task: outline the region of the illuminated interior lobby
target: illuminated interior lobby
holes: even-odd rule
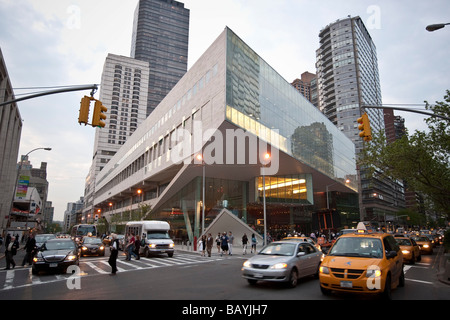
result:
[[[191,68],[147,119],[142,123],[117,153],[96,177],[94,209],[101,209],[107,219],[112,215],[134,210],[145,204],[151,207],[150,219],[170,221],[174,238],[192,240],[202,234],[202,224],[206,228],[224,208],[261,234],[263,230],[264,197],[266,202],[267,230],[274,239],[294,231],[308,233],[317,229],[312,217],[325,210],[338,210],[343,225],[359,218],[357,181],[354,144],[317,109],[237,36],[228,27],[222,33]],[[270,159],[263,162],[265,153],[270,154]],[[203,156],[202,160],[196,159],[199,154]]]

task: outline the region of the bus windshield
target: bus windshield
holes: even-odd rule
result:
[[[93,236],[97,236],[96,227],[95,225],[78,225],[73,227],[76,231],[76,233],[72,236],[86,236],[90,235]]]
[[[167,231],[158,231],[152,230],[154,231],[148,231],[147,234],[147,239],[170,239],[169,235]]]

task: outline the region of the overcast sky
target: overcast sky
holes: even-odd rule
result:
[[[319,45],[318,33],[325,25],[347,16],[360,16],[371,34],[377,48],[383,103],[387,104],[416,103],[442,101],[446,90],[450,88],[450,26],[431,33],[424,29],[429,24],[450,22],[450,0],[415,1],[385,0],[378,1],[345,0],[184,0],[185,7],[190,9],[189,68],[217,37],[227,25],[290,83],[305,71],[315,72],[315,52]],[[18,88],[89,84],[100,83],[103,64],[108,53],[130,56],[133,15],[138,0],[0,0],[0,44],[16,96],[31,91]],[[48,162],[49,199],[55,208],[54,220],[62,220],[67,202],[74,202],[84,195],[84,185],[93,154],[94,128],[77,124],[80,98],[89,91],[43,97],[18,103],[23,121],[23,128],[20,146],[20,155],[39,147],[52,147],[52,152],[40,150],[29,155],[34,167],[39,167],[42,161]],[[422,116],[403,112],[398,114],[406,118],[406,126],[410,131],[426,129]]]

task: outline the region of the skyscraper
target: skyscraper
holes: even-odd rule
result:
[[[94,193],[93,186],[96,176],[116,153],[129,137],[146,118],[146,105],[148,89],[149,75],[149,67],[147,62],[141,61],[127,57],[112,54],[108,54],[106,58],[102,75],[99,99],[108,109],[106,113],[106,126],[100,129],[96,129],[93,154],[92,163],[89,173],[86,179],[85,190],[85,209],[90,211]]]
[[[386,129],[382,109],[376,109],[364,108],[364,105],[381,105],[382,101],[376,49],[374,42],[360,17],[349,17],[332,23],[323,28],[319,33],[320,45],[316,52],[317,83],[319,96],[319,108],[343,133],[355,143],[357,156],[363,149],[365,143],[359,135],[357,120],[365,111],[369,116],[372,132]],[[391,213],[404,205],[403,187],[400,182],[374,178],[368,175],[364,168],[361,168],[360,174],[361,194],[360,201],[361,219],[369,218],[370,219],[384,217],[385,222],[387,213]]]
[[[136,8],[133,27],[131,53],[131,57],[140,60],[150,63],[150,77],[148,91],[147,116],[150,114],[187,71],[189,24],[190,13],[189,9],[184,8],[184,4],[173,0],[140,0]]]

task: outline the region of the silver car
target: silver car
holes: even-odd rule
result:
[[[285,241],[271,242],[256,255],[244,262],[242,269],[242,276],[251,284],[255,284],[258,280],[265,281],[285,282],[291,287],[296,287],[299,278],[313,275],[317,277],[322,256],[322,253],[309,243],[305,242]]]

